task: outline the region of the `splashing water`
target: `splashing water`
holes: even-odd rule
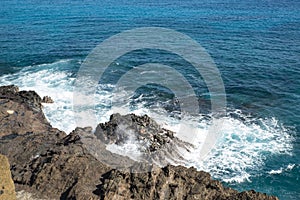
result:
[[[170,116],[167,111],[160,109],[154,111],[145,108],[141,102],[132,112],[138,115],[147,114],[161,124],[165,128],[169,129],[175,132],[184,125],[185,130],[193,129],[197,129],[197,135],[194,136],[192,142],[196,147],[189,154],[185,155],[185,166],[193,166],[198,169],[210,172],[214,178],[220,179],[226,182],[237,182],[250,181],[251,176],[261,169],[268,156],[283,154],[290,155],[293,147],[292,143],[294,139],[291,135],[288,129],[283,126],[276,118],[255,118],[245,115],[239,110],[234,110],[222,119],[222,135],[214,149],[203,161],[199,162],[199,156],[203,142],[203,138],[208,134],[208,129],[210,125],[211,121],[203,116],[188,120],[184,123],[178,119]],[[52,63],[27,67],[20,71],[14,74],[2,75],[0,85],[16,84],[22,90],[34,90],[41,96],[51,96],[55,103],[44,105],[44,111],[47,118],[53,126],[69,133],[77,126],[92,126],[94,129],[98,123],[108,121],[109,117],[112,112],[109,108],[109,99],[112,95],[105,90],[100,90],[95,96],[96,102],[101,102],[97,108],[98,118],[97,122],[89,121],[89,115],[91,110],[96,108],[88,103],[82,106],[80,116],[85,119],[86,124],[76,124],[72,107],[74,78],[72,73],[67,70],[60,70],[72,63],[72,60],[62,60]],[[110,151],[121,154],[129,155],[133,158],[140,156],[138,144],[133,140],[129,140],[124,146],[110,145],[107,147]],[[275,174],[294,167],[293,163],[285,168],[275,169],[268,173]],[[189,140],[180,135],[177,135],[180,139]],[[110,85],[102,85],[101,88],[110,87]],[[231,117],[232,112],[236,117]]]

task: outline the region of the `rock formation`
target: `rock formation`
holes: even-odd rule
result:
[[[147,115],[141,116],[137,116],[133,114],[130,114],[122,116],[119,114],[112,114],[109,122],[99,124],[96,129],[95,134],[98,138],[106,144],[112,144],[121,145],[125,143],[129,140],[134,140],[139,145],[141,153],[143,153],[141,161],[143,160],[149,162],[158,164],[162,166],[168,165],[170,160],[176,163],[180,162],[184,159],[181,152],[185,151],[190,151],[188,150],[194,146],[181,140],[174,136],[175,133],[169,130],[163,128],[157,123]]]
[[[54,103],[54,102],[51,97],[47,96],[44,96],[42,100],[42,103]]]
[[[223,187],[219,181],[212,179],[208,173],[191,168],[168,165],[162,168],[152,165],[147,166],[150,170],[140,173],[136,173],[139,168],[144,168],[145,163],[136,162],[127,157],[115,154],[105,149],[107,144],[112,143],[119,144],[125,141],[128,135],[122,133],[122,127],[117,123],[126,121],[138,134],[134,135],[141,141],[149,141],[145,149],[145,155],[157,152],[166,144],[183,145],[188,148],[187,144],[174,137],[172,132],[161,128],[148,116],[139,117],[134,115],[113,115],[108,123],[99,125],[95,136],[90,128],[77,128],[68,135],[58,129],[52,128],[45,118],[41,108],[41,99],[34,91],[19,91],[16,86],[0,87],[0,153],[6,155],[9,160],[11,172],[18,196],[24,194],[35,199],[77,199],[81,200],[116,199],[224,199],[244,199],[250,200],[267,199],[274,200],[278,198],[253,191],[239,192],[232,189]],[[106,158],[113,162],[117,165],[130,166],[121,170],[114,169],[114,164],[107,165]],[[98,160],[96,154],[100,150],[102,158]]]
[[[201,199],[214,200],[239,200],[262,199],[278,199],[275,197],[270,197],[254,191],[238,192],[232,189],[223,187],[220,181],[212,180],[209,174],[202,171],[198,171],[194,168],[187,168],[180,166],[168,166],[155,171],[146,173],[128,173],[120,172],[116,170],[112,170],[103,176],[102,182],[98,187],[97,193],[100,195],[101,199],[107,200],[114,199],[126,200],[127,199],[173,199],[171,200],[183,199],[192,200],[196,199],[203,200]]]
[[[18,87],[14,86],[4,86],[0,88],[0,137],[6,135],[17,134],[36,133],[47,132],[51,127],[49,123],[46,119],[42,111],[41,100],[40,96],[36,92],[32,91],[19,91]]]

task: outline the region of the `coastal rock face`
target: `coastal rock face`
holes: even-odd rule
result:
[[[147,165],[150,169],[146,172],[138,173],[140,168],[145,168],[145,163],[139,163],[121,155],[115,154],[105,149],[107,144],[121,144],[127,141],[126,125],[122,135],[123,120],[130,124],[131,129],[136,130],[137,139],[147,143],[145,155],[163,151],[164,146],[171,147],[187,144],[176,138],[172,132],[161,128],[148,116],[127,115],[123,116],[117,114],[112,116],[110,122],[99,125],[95,136],[90,128],[77,128],[68,135],[54,128],[47,122],[41,109],[41,98],[34,92],[20,92],[16,86],[9,86],[0,88],[0,134],[0,152],[8,158],[13,179],[19,199],[77,199],[81,200],[116,199],[194,199],[223,199],[272,200],[277,198],[253,191],[239,192],[232,189],[223,187],[220,182],[212,179],[208,173],[199,171],[193,168],[169,165],[162,167]],[[114,169],[114,164],[107,166],[105,158],[117,164],[130,167],[120,170]],[[99,153],[103,156],[99,159],[94,153]],[[17,128],[12,124],[20,124]],[[117,129],[121,134],[115,134]]]
[[[83,148],[78,135],[74,131],[71,135],[66,135],[62,132],[58,131],[57,132],[39,133],[32,133],[23,135],[19,135],[13,138],[5,138],[0,141],[0,152],[8,156],[12,166],[11,169],[14,182],[18,191],[25,191],[35,195],[42,199],[99,199],[99,197],[92,192],[97,189],[96,185],[100,183],[100,176],[111,169],[91,156],[87,150]]]
[[[0,200],[15,200],[16,198],[15,188],[14,183],[11,177],[10,166],[8,160],[5,156],[0,154]]]
[[[152,200],[161,199],[182,200],[180,199],[192,200],[196,199],[203,200],[201,199],[212,200],[248,200],[252,199],[263,200],[274,200],[278,198],[272,197],[253,191],[249,191],[240,193],[232,189],[223,187],[220,181],[212,180],[209,174],[202,171],[198,171],[194,168],[187,168],[180,166],[167,166],[148,173],[126,173],[115,170],[111,170],[107,174],[103,175],[102,182],[98,187],[98,193],[102,199],[107,200],[116,199],[120,200],[135,199],[150,199]]]
[[[0,126],[0,137],[7,135],[14,134],[23,134],[31,132],[35,133],[42,132],[46,132],[51,126],[47,121],[42,111],[41,98],[36,92],[32,91],[19,91],[19,88],[15,86],[4,86],[0,88],[0,117],[1,121]]]

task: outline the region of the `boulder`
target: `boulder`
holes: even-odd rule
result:
[[[54,103],[54,102],[50,96],[44,96],[42,100],[42,103]]]

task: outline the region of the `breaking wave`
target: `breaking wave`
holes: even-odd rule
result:
[[[271,156],[283,154],[290,155],[293,147],[293,139],[289,130],[274,117],[266,118],[256,118],[245,114],[240,110],[233,109],[229,111],[227,116],[222,119],[222,126],[221,137],[213,150],[203,161],[199,161],[199,154],[205,137],[208,133],[208,129],[211,123],[210,119],[204,116],[199,116],[195,119],[186,120],[186,123],[177,118],[172,116],[166,111],[162,109],[151,110],[147,108],[141,102],[132,112],[136,114],[147,114],[158,122],[164,127],[176,132],[182,126],[186,126],[185,130],[197,129],[196,134],[193,138],[192,143],[197,147],[193,149],[186,156],[185,166],[193,166],[198,169],[210,172],[214,178],[220,179],[226,182],[237,182],[250,181],[251,177],[256,172],[262,169],[267,158]],[[81,106],[80,115],[85,123],[80,124],[76,124],[73,109],[73,94],[75,77],[73,72],[69,70],[70,65],[81,61],[67,60],[62,60],[52,63],[25,67],[24,69],[16,73],[4,75],[1,78],[0,85],[16,84],[22,90],[34,90],[41,96],[51,96],[54,101],[54,104],[44,104],[44,111],[47,118],[53,126],[69,133],[77,126],[92,126],[94,129],[98,123],[108,121],[109,117],[112,112],[108,104],[111,93],[102,88],[114,87],[110,85],[102,85],[99,92],[95,95],[95,99],[100,103],[96,107],[98,121],[91,121],[89,117],[89,112],[96,108],[88,102]],[[109,150],[117,153],[138,156],[140,152],[134,152],[138,149],[133,141],[128,144],[123,146],[112,145],[108,147]],[[268,174],[277,174],[294,167],[292,164],[284,168],[270,170]],[[186,140],[183,136],[178,135],[181,139]],[[122,112],[122,107],[120,107],[120,112]]]

